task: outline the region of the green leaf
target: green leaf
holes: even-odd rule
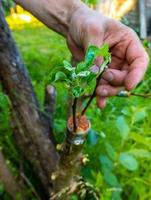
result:
[[[113,147],[108,141],[104,141],[104,143],[105,149],[107,153],[110,158],[110,159],[114,160],[116,155],[116,153]]]
[[[78,197],[75,195],[71,195],[71,200],[78,200]]]
[[[130,115],[131,117],[131,108],[129,107],[124,107],[121,111],[122,114],[129,117]]]
[[[118,187],[119,185],[119,184],[118,180],[116,176],[113,172],[106,170],[105,169],[104,178],[108,185],[112,186],[113,187]]]
[[[123,166],[127,169],[131,171],[134,171],[138,169],[138,163],[134,156],[128,153],[121,153],[119,159],[120,162],[122,166]]]
[[[109,45],[107,44],[103,44],[105,45],[102,45],[99,49],[97,53],[97,57],[98,56],[106,57],[106,58],[110,55],[109,50]]]
[[[67,61],[63,61],[64,67],[65,69],[69,71],[73,71],[74,69],[71,64]]]
[[[92,80],[97,77],[97,74],[91,72],[87,78],[87,84],[92,84]]]
[[[100,154],[99,159],[101,163],[104,168],[110,170],[110,171],[114,169],[113,163],[108,157],[104,155],[101,155]]]
[[[90,71],[83,71],[79,73],[78,72],[77,77],[87,77],[90,73]]]
[[[103,177],[101,173],[102,172],[98,172],[96,178],[96,180],[95,187],[100,188],[102,187],[103,183]]]
[[[83,88],[82,88],[79,86],[75,86],[73,89],[72,94],[73,92],[73,96],[77,98],[80,97],[81,93],[83,92]]]
[[[55,76],[55,80],[53,81],[57,82],[58,81],[62,81],[67,80],[67,78],[66,74],[60,71],[56,73]]]
[[[87,69],[87,66],[85,62],[83,62],[85,61],[81,62],[77,65],[76,69],[76,73],[78,73]]]
[[[145,119],[147,115],[146,110],[146,108],[136,108],[134,111],[133,118],[134,122],[137,122],[141,121]]]
[[[104,70],[108,68],[107,63],[109,62],[105,61],[101,64],[99,72],[97,76],[98,77]]]
[[[144,149],[132,149],[128,151],[128,152],[136,157],[141,158],[146,158],[151,159],[151,152]]]
[[[115,189],[113,192],[112,192],[110,200],[122,200],[121,195],[122,189],[120,188]]]
[[[130,131],[130,129],[124,117],[123,116],[119,116],[116,121],[116,127],[117,127],[122,138],[123,139],[127,139],[128,135]]]
[[[88,141],[89,141],[91,145],[96,145],[98,140],[98,136],[97,132],[96,132],[92,129],[90,129],[89,132],[88,137]]]
[[[85,60],[79,63],[76,68],[72,67],[72,65],[67,61],[65,61],[63,62],[64,66],[63,70],[60,72],[57,72],[57,74],[55,74],[54,80],[57,81],[66,81],[67,85],[71,87],[71,91],[74,97],[80,97],[84,91],[87,92],[91,92],[93,86],[98,75],[99,71],[94,73],[90,68],[93,64],[94,66],[94,60],[95,60],[97,56],[102,56],[104,59],[104,61],[101,67],[102,71],[103,66],[107,66],[106,65],[108,62],[110,56],[108,44],[107,46],[106,44],[99,47],[92,45],[89,46],[86,52],[85,59]],[[65,71],[65,73],[61,72],[63,71]]]
[[[151,138],[148,138],[143,135],[139,134],[140,133],[131,132],[130,136],[130,140],[131,139],[137,142],[137,143],[144,144],[146,146],[147,146],[148,149],[151,149]]]
[[[104,62],[102,64],[100,68],[100,71],[98,75],[104,70],[107,65],[107,64],[111,62],[111,54],[109,52],[109,46],[106,44],[105,44],[100,47],[101,48],[92,45],[88,47],[85,58],[85,61],[87,65],[88,66],[92,65],[95,59],[99,56],[100,56],[104,58]]]
[[[94,60],[96,57],[98,53],[98,49],[100,49],[98,47],[91,45],[90,45],[87,50],[85,57],[85,61],[88,66],[92,65],[94,61]]]

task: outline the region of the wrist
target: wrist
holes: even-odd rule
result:
[[[75,1],[71,1],[73,2],[67,5],[69,6],[67,6],[69,11],[68,16],[68,21],[70,22],[71,19],[73,15],[77,12],[83,11],[89,9],[89,7],[85,4],[79,0],[73,0]]]

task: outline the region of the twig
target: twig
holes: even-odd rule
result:
[[[96,85],[91,96],[90,97],[90,98],[87,103],[83,110],[82,109],[81,115],[84,115],[86,112],[92,101],[96,95],[96,90],[99,84],[100,78],[101,80],[102,75],[104,72],[106,68],[104,68],[104,69],[100,74],[97,79],[96,84]]]
[[[151,94],[140,94],[132,93],[129,95],[134,96],[145,98],[151,98]]]
[[[84,109],[82,110],[81,115],[84,115],[86,113],[87,109],[91,103],[93,99],[96,95],[96,89],[98,85],[96,84],[95,88],[87,103]]]
[[[73,116],[73,132],[76,132],[77,127],[76,120],[76,112],[77,102],[77,98],[74,98],[74,101],[72,106]]]
[[[151,94],[146,94],[148,93],[144,94],[132,93],[128,92],[130,91],[122,90],[124,91],[120,91],[117,95],[119,97],[127,97],[134,96],[143,98],[147,98],[150,99],[151,98]]]

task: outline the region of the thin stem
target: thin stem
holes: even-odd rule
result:
[[[151,95],[149,94],[140,94],[132,93],[129,95],[134,96],[145,98],[151,98]]]
[[[81,115],[83,116],[86,112],[91,103],[93,99],[96,95],[96,91],[97,85],[96,85],[94,90],[87,103],[83,110],[82,109]]]
[[[90,98],[87,103],[83,110],[82,109],[81,115],[84,115],[86,112],[91,103],[96,95],[96,90],[99,84],[99,82],[104,71],[105,70],[103,70],[98,77],[96,83],[95,87],[91,96],[90,97]]]
[[[73,132],[76,132],[77,127],[76,120],[76,114],[77,102],[77,98],[74,98],[74,101],[72,106],[73,116]]]
[[[136,97],[148,98],[148,99],[151,99],[151,94],[145,94],[145,93],[144,94],[138,94],[138,93],[129,93],[129,96],[125,96],[125,97],[129,97],[129,96],[136,96]],[[82,97],[82,100],[84,100],[90,98],[92,96],[92,94],[88,94]],[[117,97],[121,97],[121,96],[117,95]],[[122,97],[123,97],[123,96]]]
[[[86,105],[83,110],[82,109],[81,115],[84,115],[86,112],[93,99],[96,95],[96,89],[99,83],[99,81],[98,82],[96,85],[94,90],[92,94],[90,95],[85,96],[85,98],[89,98],[89,99]],[[147,99],[151,98],[151,94],[140,94],[130,93],[130,96],[135,96],[145,98],[149,98]],[[98,80],[100,80],[100,76],[99,79]]]

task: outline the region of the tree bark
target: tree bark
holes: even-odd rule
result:
[[[53,128],[54,128],[53,126],[54,122],[53,118],[54,119],[55,108],[56,98],[56,92],[55,87],[51,85],[47,85],[45,89],[45,95],[44,106],[44,110],[46,114],[45,119],[45,123],[47,123],[47,124],[50,129],[50,133],[52,134],[47,136],[50,137],[54,144],[56,144],[55,138],[52,133],[53,133]]]
[[[16,128],[17,128],[17,143],[18,143],[23,155],[29,160],[33,167],[36,173],[39,177],[44,187],[47,192],[51,190],[50,183],[50,178],[51,174],[55,169],[58,162],[59,157],[57,152],[53,143],[48,136],[50,133],[50,127],[44,123],[45,118],[40,111],[40,109],[37,100],[33,91],[32,85],[27,72],[18,52],[17,48],[13,39],[11,33],[5,20],[1,7],[0,10],[0,80],[2,84],[3,88],[11,100],[13,116]]]
[[[82,153],[83,145],[85,141],[88,131],[90,127],[90,123],[85,116],[80,116],[76,115],[77,127],[76,132],[72,131],[74,130],[73,121],[73,117],[70,117],[68,121],[66,138],[62,146],[61,156],[59,164],[56,169],[56,170],[52,175],[52,177],[51,177],[53,181],[54,189],[52,194],[50,200],[70,200],[70,196],[74,191],[76,188],[77,184],[80,174],[80,170],[82,166],[83,162],[83,158],[84,158]]]

